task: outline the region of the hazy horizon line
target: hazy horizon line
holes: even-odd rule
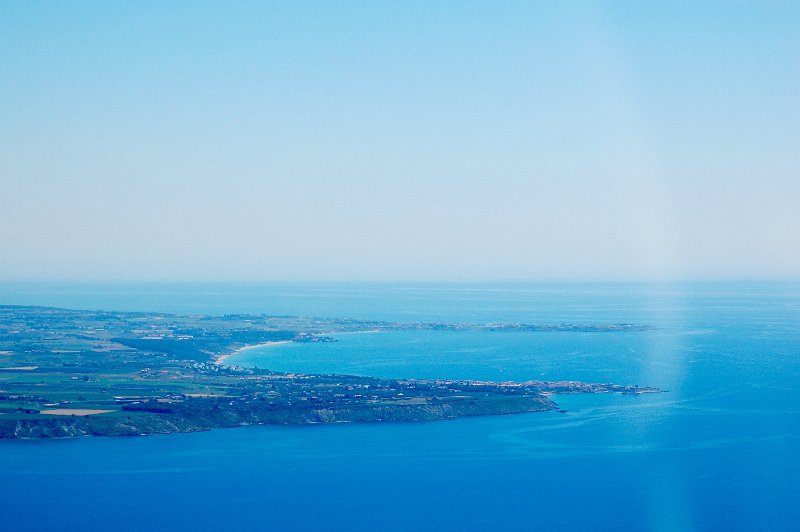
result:
[[[354,279],[342,278],[314,279],[310,278],[236,279],[214,278],[48,278],[0,278],[0,284],[232,284],[367,284],[382,285],[405,284],[544,284],[551,283],[560,284],[613,283],[648,284],[673,283],[744,283],[748,282],[779,283],[800,282],[800,276],[736,276],[636,277],[588,277],[492,278],[450,278],[418,278]]]

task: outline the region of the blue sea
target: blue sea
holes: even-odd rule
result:
[[[0,284],[0,302],[75,308],[217,314],[244,313],[416,321],[491,323],[640,323],[656,327],[643,332],[445,332],[417,331],[340,334],[336,343],[275,345],[249,351],[234,359],[237,363],[284,371],[349,373],[372,376],[501,380],[575,380],[656,386],[668,392],[641,396],[569,395],[554,398],[565,411],[423,423],[239,428],[184,435],[0,443],[0,528],[6,530],[225,530],[240,529],[291,530],[799,530],[800,522],[800,284],[789,282],[696,283],[672,284],[616,283],[392,284],[10,284]]]

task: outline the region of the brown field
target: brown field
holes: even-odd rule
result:
[[[51,409],[49,410],[41,410],[39,414],[54,415],[64,415],[62,416],[73,415],[84,416],[97,414],[101,414],[113,412],[116,410],[83,409]]]

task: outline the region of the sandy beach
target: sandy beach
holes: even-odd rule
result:
[[[242,347],[228,354],[221,355],[216,358],[215,361],[216,364],[221,365],[225,364],[228,359],[241,353],[245,351],[263,347],[278,345],[283,344],[287,344],[291,342],[291,340],[285,340],[281,341],[273,341],[250,345]]]

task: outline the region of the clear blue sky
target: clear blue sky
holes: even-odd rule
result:
[[[800,3],[792,2],[18,2],[0,2],[0,279],[438,280],[576,278],[666,278],[800,277]]]

